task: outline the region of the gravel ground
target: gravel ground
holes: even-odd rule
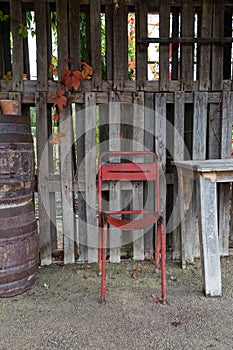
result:
[[[202,292],[200,261],[196,261],[194,265],[189,265],[186,270],[182,270],[177,262],[167,262],[167,305],[162,305],[156,301],[160,293],[160,279],[153,273],[154,267],[151,262],[125,262],[107,265],[107,302],[103,305],[99,305],[100,278],[96,275],[97,268],[95,264],[82,266],[78,264],[62,266],[54,265],[47,267],[40,268],[37,283],[26,293],[10,298],[0,298],[0,350],[43,350],[47,349],[92,350],[150,349],[203,350],[207,349],[226,350],[233,350],[233,256],[221,260],[222,272],[223,296],[218,298],[205,298]],[[132,278],[132,273],[136,273],[136,278]]]

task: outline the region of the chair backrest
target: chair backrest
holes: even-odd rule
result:
[[[132,181],[136,180],[140,181],[147,181],[154,180],[158,179],[158,162],[156,154],[153,152],[140,151],[124,152],[120,152],[115,151],[109,152],[102,153],[100,157],[99,162],[98,174],[101,175],[101,181]],[[151,156],[153,160],[152,162],[139,162],[136,158],[141,158],[144,156]],[[109,161],[109,159],[114,156],[125,158],[124,161],[114,162]],[[108,161],[104,161],[104,159],[108,158]],[[133,157],[133,160],[129,159]]]
[[[101,206],[102,195],[102,183],[106,181],[156,181],[157,202],[157,206],[159,206],[160,189],[159,178],[159,164],[157,155],[153,152],[141,151],[131,151],[123,152],[113,151],[111,152],[106,152],[101,154],[99,158],[98,175],[98,186],[99,208],[103,207]]]

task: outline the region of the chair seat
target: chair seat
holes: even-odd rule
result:
[[[139,230],[147,227],[151,225],[152,225],[159,220],[159,215],[156,213],[152,211],[138,210],[133,210],[129,211],[122,211],[108,212],[104,212],[105,216],[106,214],[106,219],[108,223],[117,228],[119,228],[123,230]],[[141,215],[145,215],[144,217],[129,219],[120,219],[113,216],[114,215],[118,215],[120,214]]]

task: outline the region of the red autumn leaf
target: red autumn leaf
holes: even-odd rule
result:
[[[57,113],[56,112],[53,116],[53,120],[56,122],[59,122],[60,118],[59,114]]]
[[[62,132],[58,132],[60,133],[54,133],[52,139],[50,141],[51,144],[54,144],[61,145],[62,142],[61,137],[63,137],[66,135]]]
[[[59,111],[62,111],[64,106],[66,106],[67,102],[67,98],[64,95],[65,91],[63,90],[58,90],[56,95],[55,95],[56,97],[54,101],[53,108],[56,108],[56,106],[58,107]]]
[[[68,69],[64,69],[64,74],[61,79],[61,82],[66,86],[68,90],[71,90],[73,87],[76,91],[77,90],[80,84],[80,80],[83,79],[82,73],[79,71],[73,71],[73,72]]]
[[[53,93],[49,95],[48,98],[49,98],[53,99],[57,97],[57,94]]]
[[[81,62],[82,68],[82,73],[83,79],[87,79],[88,77],[92,76],[93,72],[93,68],[85,62]]]
[[[83,80],[83,77],[81,72],[79,71],[74,71],[72,75],[72,87],[76,90],[77,90],[80,84],[80,80]]]

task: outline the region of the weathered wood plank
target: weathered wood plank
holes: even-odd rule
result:
[[[76,228],[76,223],[74,211],[74,199],[72,190],[73,168],[72,154],[73,134],[73,127],[72,122],[70,101],[60,114],[60,131],[64,133],[64,137],[60,149],[61,179],[62,203],[62,217],[63,225],[64,247],[64,263],[71,263],[75,261],[74,240]],[[59,60],[58,75],[60,79],[63,74],[63,69],[65,68],[68,49],[68,26],[58,26],[58,42],[60,42],[58,49],[58,62]],[[63,1],[57,1],[57,17],[58,23],[66,23],[68,16],[67,0]]]
[[[222,90],[223,86],[223,57],[224,47],[220,45],[213,45],[212,50],[212,85],[212,90]],[[217,38],[218,37],[223,37],[224,35],[224,2],[218,1],[214,1],[213,6],[213,37]]]
[[[219,215],[218,213],[219,221],[219,243],[220,255],[225,256],[229,254],[229,250],[230,226],[231,213],[230,210],[230,187],[229,183],[221,183],[219,187]],[[232,140],[232,133],[233,111],[233,94],[230,92],[226,93],[223,93],[222,102],[221,139],[221,158],[226,159],[231,158]]]
[[[144,92],[139,93],[134,95],[133,121],[133,151],[142,151],[144,148],[144,107],[143,109],[144,101]],[[144,260],[144,230],[134,230],[133,233],[133,257],[138,260]],[[142,209],[144,200],[143,191],[143,182],[137,181],[133,183],[133,189],[132,193],[133,199],[133,209]],[[139,161],[140,162],[144,160],[140,157],[135,157],[134,161]]]
[[[80,4],[80,0],[69,0],[69,48],[70,52],[69,56],[70,60],[70,66],[71,70],[78,70],[80,67],[80,60],[81,62],[80,55]]]
[[[37,138],[37,156],[39,171],[38,196],[39,218],[39,231],[40,249],[41,265],[48,265],[52,263],[52,256],[51,233],[50,210],[50,199],[48,187],[49,169],[49,154],[48,149],[49,145],[48,141],[49,137],[48,132],[47,109],[47,94],[39,91],[36,95],[35,104],[36,108],[37,120],[36,134]]]
[[[159,90],[162,91],[166,91],[168,90],[169,78],[169,44],[160,44],[159,49]],[[160,38],[165,38],[169,37],[170,19],[170,5],[169,1],[165,0],[165,1],[160,2],[160,13],[159,22],[160,34]]]
[[[200,72],[199,77],[199,90],[201,91],[205,91],[210,89],[210,65],[211,59],[210,61],[211,53],[211,46],[209,45],[201,45],[200,49],[199,72]],[[212,7],[212,1],[207,0],[203,0],[202,7],[201,29],[201,37],[206,38],[207,36],[207,38],[211,37],[212,33],[212,16],[209,15],[212,13],[213,8]]]
[[[85,94],[85,176],[86,184],[85,189],[86,211],[87,234],[87,238],[88,260],[90,262],[97,262],[97,248],[98,244],[97,233],[96,203],[96,94],[92,92]]]
[[[109,96],[109,151],[117,151],[121,150],[121,140],[120,136],[121,130],[121,105],[118,101],[118,96],[112,92]],[[110,251],[110,262],[120,262],[121,251],[122,235],[122,231],[113,227],[110,227],[109,233]],[[121,188],[119,182],[111,182],[109,190],[109,206],[110,210],[121,210]],[[115,157],[110,161],[115,162],[119,161],[119,157]]]
[[[189,45],[181,45],[181,77],[183,84],[183,89],[187,91],[192,91],[193,75],[193,71],[194,69],[193,65],[194,61],[193,54],[193,44]],[[193,0],[185,0],[182,4],[182,11],[181,30],[182,36],[194,37],[194,5]]]
[[[153,152],[155,147],[154,140],[155,121],[154,114],[154,93],[145,93],[144,102],[145,106],[144,117],[144,126],[145,130],[144,135],[144,141],[145,149]],[[151,227],[144,235],[144,250],[145,258],[150,259],[152,255],[153,245],[153,239],[154,231]],[[154,208],[155,202],[154,187],[152,183],[147,183],[144,187],[147,198],[145,206],[145,209],[149,209]]]
[[[200,200],[199,211],[199,223],[200,245],[200,250],[202,259],[202,268],[203,288],[206,296],[220,296],[222,292],[221,283],[221,273],[220,260],[219,247],[218,234],[217,211],[217,195],[216,184],[209,179],[200,176],[198,183],[198,196]],[[205,194],[208,193],[208,196]]]
[[[138,49],[136,59],[136,79],[137,89],[139,90],[143,90],[144,88],[144,84],[147,79],[147,47],[144,45],[138,45],[137,48]],[[136,26],[137,32],[137,36],[140,38],[147,37],[147,30],[148,32],[147,24],[147,2],[143,1],[140,1],[137,9],[137,13],[136,17],[137,21]]]
[[[180,211],[179,215],[180,221],[180,236],[181,240],[180,243],[181,265],[183,269],[186,268],[187,263],[193,263],[194,259],[193,250],[193,242],[196,238],[196,235],[193,235],[193,218],[194,220],[193,214],[192,205],[193,183],[191,179],[183,175],[183,169],[179,167],[178,171],[179,183],[179,189],[178,196],[179,194]]]
[[[122,5],[117,9],[115,10],[114,15],[114,23],[113,21],[114,29],[114,37],[113,37],[115,45],[114,46],[113,61],[114,59],[113,68],[113,76],[114,84],[113,88],[117,90],[122,90],[124,85],[124,80],[128,79],[128,60],[127,53],[128,48],[127,37],[128,39],[127,30],[127,23],[128,25],[127,16],[127,7]]]
[[[155,96],[155,150],[158,155],[161,165],[164,168],[166,164],[166,94],[164,93],[156,93]]]
[[[113,20],[114,12],[113,7],[112,5],[108,6],[108,4],[105,8],[105,20],[106,40],[106,79],[109,80],[113,80]]]
[[[166,103],[166,93],[156,93],[155,96],[155,151],[158,156],[160,164],[160,191],[161,199],[160,201],[161,213],[166,224],[166,179],[164,175],[166,171],[166,146],[167,140],[166,135],[167,131],[166,110],[167,112]],[[155,241],[156,243],[156,238]]]
[[[92,79],[92,91],[97,91],[102,89],[102,71],[101,66],[102,68],[101,55],[101,33],[100,10],[100,0],[95,0],[97,1],[91,1],[90,4],[90,24],[91,46],[91,64],[93,68],[94,73]]]
[[[221,143],[221,158],[224,159],[231,158],[232,142],[232,131],[233,111],[233,93],[231,92],[223,92],[222,103],[222,116]]]
[[[206,139],[207,123],[207,119],[208,97],[208,93],[206,92],[196,92],[194,96],[194,112],[193,123],[194,121],[193,128],[193,152],[192,159],[196,160],[197,159],[205,159],[206,157]]]
[[[65,109],[60,114],[60,131],[64,133],[65,136],[62,139],[62,143],[60,147],[61,180],[62,202],[62,221],[63,225],[64,247],[64,263],[71,263],[75,261],[75,253],[74,249],[75,239],[76,223],[74,209],[74,199],[72,190],[73,168],[72,150],[73,140],[73,136],[72,121],[70,109],[70,105],[69,102]]]
[[[20,0],[11,0],[10,3],[10,18],[12,34],[12,39],[14,44],[13,47],[13,57],[18,59],[14,59],[12,63],[12,90],[15,91],[23,91],[23,73],[24,73],[23,69],[24,65],[23,48],[23,36],[18,34],[20,23],[23,23],[22,10],[22,4]]]
[[[48,55],[48,50],[49,44],[52,45],[48,41],[47,31],[48,31],[47,4],[46,0],[44,0],[39,2],[35,2],[35,7],[36,29],[36,44],[38,49],[37,50],[37,91],[48,91],[48,62],[50,58]],[[46,46],[45,43],[49,43]]]
[[[208,92],[196,92],[194,96],[194,101],[193,124],[193,147],[192,158],[193,160],[206,159],[207,148],[206,145],[207,125],[208,107]],[[191,221],[189,233],[190,238],[187,242],[186,249],[189,253],[189,258],[188,256],[187,261],[192,262],[195,257],[199,257],[199,245],[197,209],[196,202],[197,204],[197,189],[195,183],[193,187],[192,198],[192,202],[190,203]],[[187,258],[187,252],[186,255]]]
[[[184,129],[185,107],[185,92],[175,92],[174,115],[174,148],[173,159],[176,160],[184,160]],[[179,201],[178,194],[178,180],[176,176],[176,180],[173,187],[173,210],[171,218],[171,229],[169,229],[169,221],[168,224],[168,230],[170,233],[173,229],[172,239],[173,253],[173,259],[178,259],[180,256],[180,245],[181,235],[180,231],[181,227],[177,225],[179,224],[176,218],[180,217],[178,201]]]
[[[75,177],[78,181],[85,181],[85,168],[84,164],[85,152],[85,117],[84,106],[79,104],[75,104],[76,118],[76,131],[77,153],[77,173]],[[78,205],[77,209],[78,219],[78,237],[79,257],[79,261],[88,261],[87,246],[87,237],[86,212],[85,189],[85,184],[82,192],[79,187],[78,196]]]
[[[207,158],[212,159],[216,159],[220,158],[221,136],[221,99],[218,104],[210,104],[208,110],[208,140],[207,138],[208,148],[207,146],[208,151]]]

